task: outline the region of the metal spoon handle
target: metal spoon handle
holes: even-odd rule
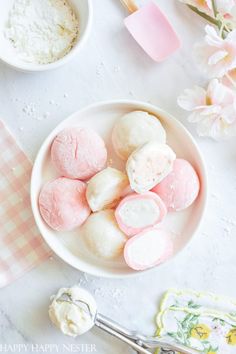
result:
[[[138,332],[131,331],[125,328],[119,324],[103,315],[99,314],[97,314],[96,320],[100,323],[113,331],[117,333],[117,332],[124,337],[131,341],[135,341],[135,342],[140,344],[143,348],[164,348],[170,350],[177,351],[183,354],[199,354],[199,352],[189,348],[181,344],[177,344],[172,342],[167,338],[148,337],[137,333]]]
[[[133,340],[139,340],[139,336],[136,336],[136,332],[132,331],[129,330],[124,327],[113,320],[99,313],[97,313],[96,318],[98,321],[98,322],[103,324],[115,331],[120,333],[120,334],[129,338]]]
[[[113,336],[124,342],[134,349],[139,353],[146,354],[152,354],[151,352],[141,346],[130,339],[124,336],[118,332],[114,330],[102,323],[101,323],[97,320],[96,319],[95,324],[96,326],[107,333],[108,333]]]
[[[159,347],[167,350],[171,350],[182,353],[183,354],[200,354],[200,352],[193,349],[191,349],[185,346],[185,345],[174,343],[168,338],[159,338],[161,339],[154,337],[141,337],[141,341],[144,347],[147,348],[155,348]]]

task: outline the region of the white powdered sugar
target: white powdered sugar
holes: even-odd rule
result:
[[[15,0],[14,4],[9,14],[8,22],[5,31],[5,35],[12,43],[21,59],[31,63],[44,64],[55,62],[67,54],[72,48],[78,36],[79,28],[78,19],[73,10],[66,0]]]

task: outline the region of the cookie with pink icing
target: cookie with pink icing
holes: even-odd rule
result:
[[[144,270],[158,265],[164,262],[172,256],[173,252],[173,244],[171,236],[171,233],[161,228],[154,226],[144,231],[129,239],[126,243],[124,250],[124,257],[126,262],[129,267],[135,270]]]
[[[51,157],[53,163],[61,175],[70,178],[76,178],[85,180],[91,177],[104,168],[107,160],[107,151],[103,139],[94,131],[88,128],[75,126],[76,127],[67,128],[60,132],[53,141],[51,149]]]
[[[148,193],[140,194],[134,193],[125,197],[119,204],[115,211],[115,216],[118,224],[121,230],[128,236],[132,236],[137,234],[149,227],[153,226],[161,222],[164,218],[166,216],[167,210],[165,205],[159,196],[152,192],[146,192]]]
[[[61,177],[45,184],[42,189],[39,196],[39,207],[41,215],[45,222],[53,229],[59,231],[68,231],[80,226],[88,217],[91,211],[86,199],[86,185],[83,181],[69,179]]]
[[[197,197],[199,193],[200,188],[200,184],[198,176],[195,170],[191,164],[187,161],[183,159],[175,159],[172,172],[164,179],[151,190],[158,194],[165,204],[169,211],[179,211],[187,208],[194,202]]]

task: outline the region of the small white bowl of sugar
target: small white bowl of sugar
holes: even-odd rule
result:
[[[91,0],[0,0],[0,44],[0,59],[7,64],[18,70],[26,72],[35,72],[44,71],[56,68],[66,63],[79,53],[87,39],[91,28],[92,16],[92,7]]]

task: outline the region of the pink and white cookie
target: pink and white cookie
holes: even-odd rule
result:
[[[144,194],[138,194],[134,193],[124,198],[119,204],[115,211],[115,216],[118,224],[121,230],[128,236],[132,236],[137,234],[149,227],[153,226],[161,222],[164,218],[166,216],[167,210],[165,205],[159,196],[152,192],[148,192]]]
[[[41,215],[46,223],[53,229],[59,231],[68,231],[80,226],[88,217],[91,211],[87,202],[85,192],[86,194],[86,185],[83,181],[69,179],[61,177],[44,185],[39,196],[39,207]]]
[[[124,257],[126,262],[129,267],[135,270],[144,270],[158,265],[164,262],[172,256],[173,252],[173,243],[171,237],[171,233],[161,228],[154,226],[129,239],[126,243],[124,250]]]
[[[158,183],[168,175],[172,170],[174,161],[176,156],[172,149],[166,144],[160,144],[158,141],[154,140],[145,144],[139,148],[134,151],[129,157],[126,164],[126,169],[127,173],[130,183],[131,189],[138,193],[144,193],[150,190]]]
[[[165,204],[169,211],[180,211],[187,208],[194,202],[197,197],[199,193],[200,188],[200,184],[198,176],[196,172],[192,166],[189,162],[183,159],[175,159],[172,172],[164,179],[151,190],[158,194]]]
[[[127,160],[131,153],[139,147],[145,143],[154,140],[158,141],[160,143],[166,143],[166,133],[161,123],[157,117],[152,115],[147,112],[141,111],[134,111],[129,113],[128,113],[118,119],[113,129],[112,134],[112,140],[114,149],[117,155],[123,160]]]
[[[83,127],[71,127],[64,130],[57,135],[52,144],[51,151],[51,157],[53,163],[61,175],[70,178],[76,178],[85,180],[91,177],[104,168],[107,160],[107,151],[103,140],[94,130]]]

